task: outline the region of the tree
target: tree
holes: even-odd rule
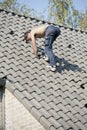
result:
[[[77,10],[74,8],[73,1],[71,0],[49,0],[49,18],[48,20],[52,19],[51,20],[51,21],[58,24],[61,23],[64,25],[65,24],[71,27],[83,29],[87,29],[87,12],[86,10],[85,14],[81,13]]]
[[[87,9],[84,13],[80,13],[79,24],[80,29],[82,30],[86,30],[87,32]]]
[[[66,18],[68,15],[69,10],[73,8],[73,5],[72,0],[49,0],[49,13],[50,17],[54,17],[53,18],[52,20],[57,23],[60,23],[65,24],[66,20]]]
[[[68,10],[68,14],[66,18],[66,21],[67,25],[75,28],[78,28],[78,23],[79,15],[79,11],[74,9],[73,7],[72,9],[70,9]]]
[[[28,16],[32,16],[33,15],[35,11],[29,7],[30,8],[25,7],[27,6],[23,4],[24,5],[19,5],[21,4],[17,3],[17,0],[3,0],[0,4],[1,8],[8,10],[11,10],[17,13],[23,14]]]
[[[1,7],[4,9],[8,9],[6,10],[14,8],[16,4],[16,1],[18,0],[5,0],[1,3]]]

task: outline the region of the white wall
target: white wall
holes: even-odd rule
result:
[[[5,124],[6,130],[45,130],[41,124],[28,112],[30,111],[27,111],[27,109],[13,96],[6,88],[5,93]]]

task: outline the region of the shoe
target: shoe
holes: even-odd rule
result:
[[[48,56],[44,56],[44,58],[43,56],[44,60],[48,62],[49,60]]]
[[[56,70],[56,66],[54,65],[55,66],[48,65],[47,67],[53,72],[57,71]]]

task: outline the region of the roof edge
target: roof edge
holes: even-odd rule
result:
[[[12,13],[12,15],[18,15],[19,17],[23,17],[27,19],[28,18],[33,19],[31,20],[42,21],[40,22],[45,23],[57,25],[60,27],[63,27],[67,29],[74,30],[78,32],[79,31],[82,33],[87,33],[87,31],[75,28],[65,25],[61,24],[57,24],[46,20],[41,20],[38,18],[33,17],[24,15],[23,13],[18,13],[11,10],[7,10],[0,7],[0,12],[3,11],[5,11],[7,13]]]
[[[0,79],[0,87],[4,87],[6,83],[6,80],[1,78]]]

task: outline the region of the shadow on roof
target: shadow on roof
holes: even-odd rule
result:
[[[67,71],[71,70],[75,72],[75,71],[79,71],[79,72],[83,71],[78,65],[70,63],[66,60],[64,58],[60,58],[56,56],[55,55],[57,66],[57,72],[62,73],[62,71],[67,70]]]
[[[83,69],[78,66],[78,65],[70,63],[65,59],[63,58],[59,58],[59,57],[55,55],[56,62],[57,66],[57,72],[60,73],[61,73],[65,70],[69,71],[70,70],[75,71],[73,72],[79,71],[80,72],[85,70],[81,70]],[[41,56],[45,55],[44,54],[44,49],[39,47],[38,46],[38,51]]]

